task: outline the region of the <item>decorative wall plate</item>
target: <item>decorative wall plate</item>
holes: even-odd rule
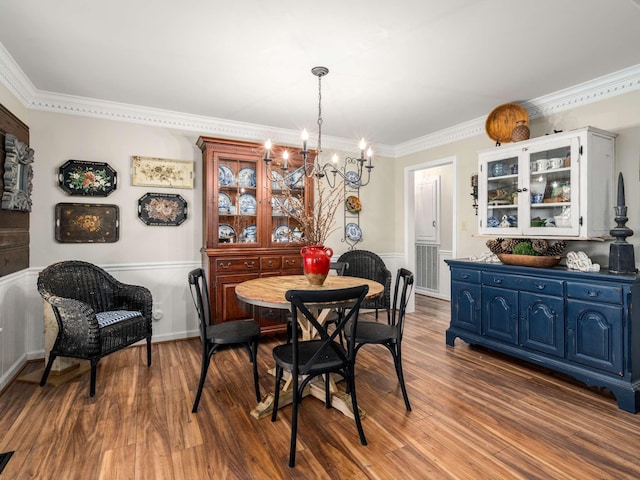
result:
[[[290,187],[293,189],[302,189],[304,186],[304,167],[300,167],[294,171],[289,175]]]
[[[61,243],[112,243],[118,241],[119,235],[119,209],[117,205],[100,204],[58,203],[55,208],[55,239]]]
[[[353,189],[356,189],[360,187],[361,180],[357,172],[353,171],[347,171],[345,174],[345,179],[347,183],[348,186]]]
[[[79,196],[107,196],[115,190],[117,186],[117,174],[115,170],[106,163],[75,160],[70,160],[59,167],[58,178],[58,184],[60,188],[70,195]]]
[[[345,227],[345,233],[347,238],[352,241],[360,241],[362,237],[362,232],[359,226],[355,223],[348,223]]]
[[[145,224],[155,226],[177,226],[183,223],[187,218],[188,209],[186,201],[179,195],[171,194],[149,193],[140,198],[138,202],[138,216]]]
[[[345,206],[348,212],[354,214],[360,212],[362,208],[362,206],[361,202],[358,197],[351,195],[352,196],[348,196],[345,200]]]

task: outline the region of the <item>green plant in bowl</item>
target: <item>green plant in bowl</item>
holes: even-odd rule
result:
[[[546,219],[541,219],[538,217],[531,219],[530,223],[531,227],[545,227],[546,225]]]

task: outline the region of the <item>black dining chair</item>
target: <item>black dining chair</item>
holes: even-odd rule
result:
[[[343,307],[338,307],[331,310],[327,317],[325,321],[325,325],[335,325],[339,320],[343,313]],[[348,267],[348,262],[330,262],[330,272],[332,271],[339,276],[343,276],[345,271]],[[343,344],[343,337],[341,332],[339,336],[341,344]]]
[[[372,299],[368,299],[363,302],[362,308],[369,309],[375,309],[376,319],[378,318],[378,310],[385,310],[387,314],[387,320],[390,320],[390,312],[391,296],[390,298],[392,276],[381,257],[372,252],[364,250],[351,250],[342,254],[338,259],[339,262],[344,262],[349,263],[344,272],[345,276],[364,278],[376,281],[384,286],[384,291],[382,295]]]
[[[280,388],[284,370],[290,371],[292,378],[292,412],[289,466],[293,467],[295,463],[298,412],[303,396],[303,391],[310,381],[319,375],[326,375],[325,388],[325,404],[328,409],[331,404],[329,374],[334,373],[343,377],[351,396],[352,407],[359,436],[362,446],[367,444],[361,421],[357,403],[354,372],[355,341],[351,339],[346,348],[335,340],[348,321],[357,327],[360,307],[369,289],[368,284],[350,288],[331,290],[291,290],[286,293],[286,299],[291,302],[292,320],[292,342],[276,346],[273,350],[273,355],[276,365],[275,393],[271,420],[276,422]],[[317,320],[315,314],[321,307],[328,307],[338,302],[345,307],[344,314],[330,335]],[[316,328],[320,338],[309,340],[298,340],[298,320],[307,321]]]
[[[349,340],[355,339],[355,345],[354,356],[364,345],[371,344],[384,345],[390,352],[393,358],[395,370],[400,384],[407,411],[411,411],[411,408],[405,384],[402,365],[402,353],[401,349],[404,327],[406,308],[414,283],[414,276],[408,269],[400,268],[397,273],[389,323],[366,321],[362,321],[357,324],[348,324],[345,330],[345,334]],[[356,332],[353,336],[354,327]]]
[[[254,320],[236,320],[210,324],[211,316],[208,289],[205,274],[203,268],[197,268],[188,273],[189,286],[199,320],[199,328],[202,345],[201,370],[198,388],[191,413],[197,412],[211,358],[218,350],[221,345],[244,345],[249,353],[249,358],[253,365],[254,386],[257,401],[261,402],[257,364],[257,354],[260,335],[260,325]]]

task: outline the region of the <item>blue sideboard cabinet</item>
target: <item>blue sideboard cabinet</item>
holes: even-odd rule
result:
[[[592,273],[571,271],[561,267],[543,269],[457,260],[445,260],[451,269],[451,321],[446,333],[446,344],[453,347],[456,337],[468,343],[478,345],[554,370],[567,374],[588,385],[608,388],[616,397],[619,408],[634,413],[640,411],[640,307],[632,308],[634,302],[640,302],[640,277],[633,275],[616,275],[605,272]]]

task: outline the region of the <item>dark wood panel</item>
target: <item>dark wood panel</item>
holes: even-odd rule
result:
[[[0,277],[29,267],[29,250],[28,237],[30,216],[29,212],[5,210],[0,209]],[[7,108],[0,104],[0,172],[3,171],[5,155],[4,143],[6,133],[11,133],[24,143],[29,144],[29,127],[12,114]],[[4,191],[3,179],[0,175],[0,198]],[[24,232],[26,230],[27,240],[26,247],[24,244]]]

